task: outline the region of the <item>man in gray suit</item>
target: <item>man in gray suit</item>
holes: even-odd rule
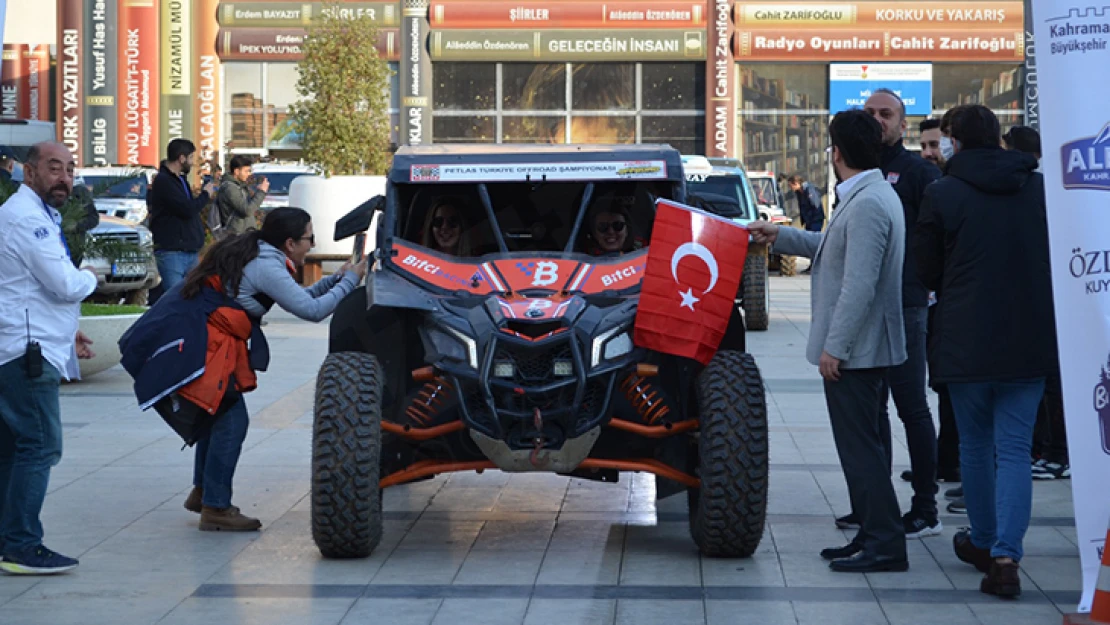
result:
[[[852,507],[862,522],[855,538],[847,546],[827,549],[821,553],[835,572],[907,571],[905,532],[889,470],[891,442],[890,424],[883,407],[886,370],[907,360],[901,293],[905,238],[904,216],[900,200],[879,169],[883,144],[881,124],[861,110],[839,112],[830,123],[831,157],[837,175],[839,204],[824,233],[807,232],[756,221],[749,226],[755,241],[774,244],[774,252],[813,258],[811,305],[812,317],[806,358],[820,369],[835,442],[847,483]]]

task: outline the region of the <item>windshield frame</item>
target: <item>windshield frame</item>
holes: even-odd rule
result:
[[[723,171],[718,170],[706,173],[694,172],[686,174],[686,183],[688,195],[700,197],[692,185],[691,176],[703,176],[707,178],[739,178],[738,190],[739,200],[738,204],[743,214],[739,217],[719,215],[729,219],[739,219],[751,221],[757,219],[758,211],[754,198],[754,191],[751,185],[751,181],[745,173],[741,172]],[[712,195],[721,195],[715,193]]]

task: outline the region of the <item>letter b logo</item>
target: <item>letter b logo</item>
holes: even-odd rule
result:
[[[555,262],[542,261],[537,263],[533,278],[533,286],[539,287],[553,285],[558,279],[558,266]]]

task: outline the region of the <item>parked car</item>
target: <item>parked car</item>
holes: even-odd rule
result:
[[[76,169],[74,185],[85,185],[92,194],[97,210],[100,214],[120,218],[136,224],[142,223],[147,216],[146,194],[158,170],[151,168],[122,167],[99,167]]]
[[[270,187],[260,209],[263,213],[277,207],[285,207],[289,205],[289,193],[292,182],[295,178],[306,175],[319,175],[318,169],[308,165],[267,163],[257,163],[252,168],[252,173],[257,182],[261,182],[261,178],[266,178],[270,183]]]
[[[780,225],[790,226],[793,221],[785,215],[784,206],[784,200],[776,179],[775,173],[771,171],[748,171],[748,176],[754,192],[760,219]],[[796,274],[796,257],[771,253],[769,257],[769,270],[777,270],[781,276],[788,277]]]
[[[145,227],[111,215],[102,215],[98,226],[87,233],[96,240],[113,239],[143,249],[139,254],[114,261],[94,255],[86,255],[81,265],[92,267],[97,277],[98,285],[91,300],[114,303],[122,302],[133,305],[146,305],[148,291],[161,281],[151,249],[152,239],[150,231]]]

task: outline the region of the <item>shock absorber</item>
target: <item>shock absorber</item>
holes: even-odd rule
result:
[[[447,379],[441,376],[437,377],[426,383],[417,393],[406,410],[406,415],[415,424],[425,427],[431,424],[443,406],[447,401],[448,395],[454,388]]]
[[[659,391],[654,389],[653,385],[644,378],[631,373],[621,384],[621,389],[642,420],[649,425],[655,425],[665,417],[670,411]]]

